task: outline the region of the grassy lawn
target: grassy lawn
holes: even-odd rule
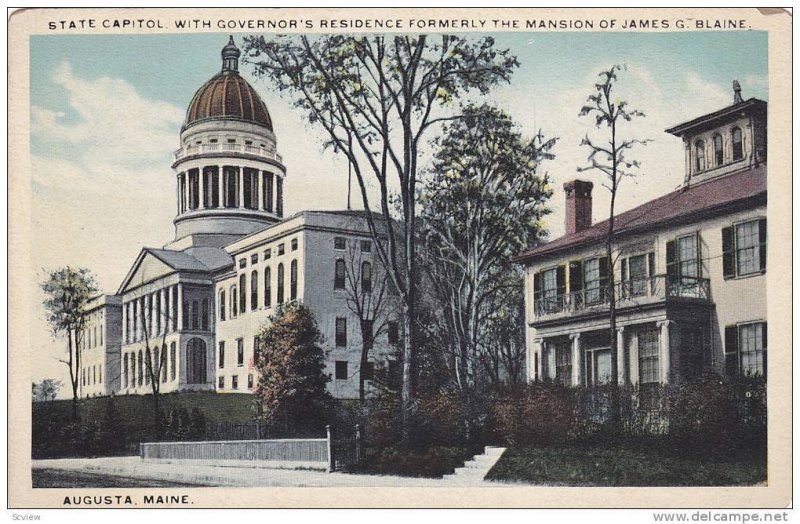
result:
[[[721,486],[752,485],[766,480],[766,453],[762,450],[740,452],[724,457],[713,457],[709,455],[679,456],[673,452],[665,453],[653,450],[599,447],[550,447],[541,449],[518,447],[509,448],[487,476],[489,480],[547,485],[582,486]]]

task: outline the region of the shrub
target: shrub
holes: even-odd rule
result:
[[[534,383],[506,389],[496,394],[491,403],[492,433],[507,445],[545,446],[574,437],[577,429],[577,409],[574,389],[552,384]]]

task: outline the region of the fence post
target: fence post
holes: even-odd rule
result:
[[[326,425],[327,440],[328,462],[328,472],[333,472],[335,463],[334,460],[332,444],[331,427],[330,425]]]
[[[355,462],[356,464],[360,463],[361,459],[362,446],[361,429],[360,424],[355,424]]]

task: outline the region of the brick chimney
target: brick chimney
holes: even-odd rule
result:
[[[593,183],[589,181],[575,180],[564,183],[564,188],[566,195],[566,210],[565,223],[566,235],[571,235],[579,232],[591,226],[592,222],[592,194]]]

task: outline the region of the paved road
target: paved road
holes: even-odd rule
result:
[[[206,465],[198,465],[143,462],[139,457],[107,457],[109,458],[33,460],[33,469],[61,470],[87,474],[108,475],[132,479],[143,479],[208,486],[273,487],[444,487],[452,485],[446,480],[438,479],[423,479],[391,476],[361,475],[304,470],[286,470],[251,467],[221,467]],[[502,486],[502,484],[483,482],[487,486]]]

